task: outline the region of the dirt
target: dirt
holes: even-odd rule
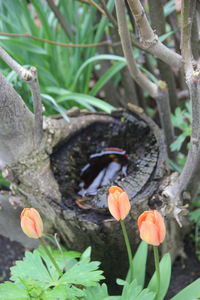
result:
[[[185,239],[185,252],[187,256],[185,260],[179,257],[175,262],[173,266],[172,272],[172,276],[169,290],[165,300],[168,300],[185,287],[189,284],[196,279],[200,277],[200,261],[197,260],[194,249],[194,244],[190,238]],[[5,282],[3,281],[9,280],[10,272],[10,267],[14,265],[16,260],[18,260],[22,258],[24,254],[25,248],[20,244],[16,242],[12,242],[7,238],[0,235],[0,282]]]
[[[9,279],[10,275],[10,267],[12,267],[15,263],[15,261],[20,259],[23,258],[24,253],[25,249],[17,242],[12,242],[7,238],[0,235],[0,282],[3,282]]]

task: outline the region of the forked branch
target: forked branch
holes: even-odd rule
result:
[[[116,0],[116,8],[118,24],[119,32],[122,44],[124,55],[127,61],[129,71],[133,79],[137,82],[140,87],[148,92],[150,96],[156,100],[163,129],[165,134],[165,138],[168,150],[168,154],[170,155],[170,150],[169,148],[174,139],[174,133],[170,118],[170,107],[169,102],[168,91],[165,83],[161,82],[157,85],[151,81],[141,72],[136,63],[135,59],[133,55],[131,40],[130,35],[127,24],[125,10],[125,5],[124,1]]]
[[[149,52],[169,65],[173,67],[181,68],[182,64],[182,57],[178,54],[171,50],[159,41],[158,37],[154,32],[149,23],[142,5],[141,4],[139,0],[128,0],[128,2],[138,28],[140,35],[140,42],[142,46],[144,49],[148,49]]]

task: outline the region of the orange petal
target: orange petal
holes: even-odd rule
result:
[[[156,218],[156,224],[158,228],[159,238],[160,243],[162,243],[164,241],[166,233],[166,229],[164,221],[164,219],[158,211],[154,210],[155,220]]]
[[[160,243],[158,229],[156,225],[151,222],[145,221],[143,222],[142,223],[140,229],[140,238],[146,242],[147,243],[151,245],[158,246]]]
[[[114,196],[113,198],[113,194],[110,193],[108,196],[108,207],[111,214],[117,221],[119,221],[121,216],[120,215],[119,207],[118,202],[118,200],[117,202]]]
[[[131,206],[128,196],[126,192],[122,192],[119,197],[118,206],[119,206],[120,218],[122,220],[124,220],[128,214],[131,208]]]
[[[117,191],[121,193],[124,192],[123,189],[119,188],[121,187],[116,186],[112,186],[110,187],[108,192],[111,193],[115,193]]]
[[[25,216],[24,215],[21,219],[21,227],[23,231],[28,237],[37,239],[39,237],[38,234],[37,230],[36,230],[34,222],[29,218]]]

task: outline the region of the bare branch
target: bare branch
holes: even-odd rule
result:
[[[200,153],[200,67],[194,70],[192,60],[191,43],[190,45],[191,37],[191,23],[193,11],[194,8],[187,4],[195,5],[195,1],[191,2],[184,0],[182,3],[182,24],[181,31],[182,43],[181,47],[184,60],[184,66],[186,77],[186,81],[189,89],[190,97],[192,104],[192,134],[190,143],[190,147],[187,158],[186,162],[182,171],[175,183],[168,187],[164,190],[163,195],[169,199],[175,206],[179,203],[181,195],[184,189],[193,177],[194,180],[194,174],[198,175],[197,171],[199,167]]]
[[[0,47],[0,56],[10,67],[12,69],[20,76],[22,80],[23,80],[30,86],[32,94],[34,110],[35,114],[35,135],[34,133],[35,139],[34,137],[35,142],[35,146],[39,146],[40,143],[42,139],[43,134],[43,130],[42,119],[43,121],[42,114],[42,104],[41,100],[40,93],[39,85],[37,77],[37,72],[35,67],[31,67],[30,70],[27,70],[15,61],[4,49]]]
[[[32,80],[33,78],[31,72],[28,70],[27,70],[15,61],[4,49],[0,47],[0,56],[12,70],[13,70],[20,76],[22,80],[27,81]]]
[[[126,18],[125,9],[125,5],[124,1],[116,0],[116,8],[118,24],[119,32],[122,44],[123,51],[127,61],[129,71],[131,75],[141,88],[147,91],[150,95],[152,97],[157,101],[160,117],[165,135],[169,155],[170,153],[170,145],[174,138],[174,133],[170,118],[170,109],[168,93],[165,83],[163,87],[163,82],[161,82],[161,88],[154,83],[149,80],[139,69],[137,65],[133,55],[131,41],[130,36],[127,25]]]
[[[67,22],[66,22],[64,17],[59,10],[55,4],[54,1],[50,0],[47,0],[47,2],[49,6],[54,13],[57,19],[67,36],[69,37],[71,36],[70,31],[69,31]]]
[[[136,82],[142,87],[154,98],[157,96],[158,92],[157,86],[153,83],[143,74],[141,72],[137,66],[137,65],[132,52],[132,47],[131,40],[127,25],[125,11],[125,4],[124,2],[120,0],[116,0],[116,8],[118,24],[120,37],[121,39],[123,51],[126,58],[129,70],[131,75]]]
[[[68,48],[87,48],[96,47],[104,45],[108,45],[115,46],[109,41],[103,41],[95,43],[87,44],[76,44],[68,43],[68,44],[60,42],[57,42],[31,35],[27,33],[21,33],[23,34],[18,33],[14,33],[0,32],[0,36],[6,36],[21,37],[28,38],[36,40],[53,45]],[[118,41],[117,46],[119,43]]]
[[[160,84],[158,92],[158,96],[156,97],[156,101],[158,109],[160,120],[163,130],[165,134],[165,140],[167,147],[168,155],[171,159],[175,157],[175,153],[174,153],[170,151],[170,146],[174,140],[174,129],[171,122],[171,112],[170,107],[168,90],[165,82],[161,81],[160,80]]]
[[[160,59],[165,62],[170,66],[180,68],[182,65],[182,57],[178,54],[168,48],[159,41],[157,36],[152,29],[148,21],[144,10],[139,0],[128,0],[129,5],[131,9],[132,13],[134,17],[140,33],[140,40],[141,44],[144,49],[148,49],[148,51]]]
[[[33,80],[32,80],[29,82],[28,83],[31,88],[32,95],[33,101],[34,110],[35,114],[35,144],[39,146],[42,140],[43,136],[43,115],[42,117],[43,111],[42,102],[40,94],[40,89],[38,80],[37,71],[35,67],[31,67],[30,70],[33,76]]]
[[[176,86],[174,74],[172,71],[170,66],[164,62],[158,59],[157,63],[160,74],[161,79],[167,83],[168,87],[170,103],[171,110],[174,112],[176,107],[178,106],[178,100],[176,92]],[[165,34],[166,32],[165,27],[166,29],[166,23],[165,19],[163,6],[162,1],[158,0],[152,0],[148,2],[149,4],[149,10],[151,21],[152,26],[156,31],[156,32],[159,36]]]
[[[105,14],[105,11],[93,0],[77,0],[85,4],[92,5],[103,14]]]
[[[117,22],[113,16],[109,11],[107,8],[106,4],[105,4],[104,0],[100,0],[102,6],[104,10],[105,14],[106,15],[108,19],[112,24],[115,28],[118,28]]]

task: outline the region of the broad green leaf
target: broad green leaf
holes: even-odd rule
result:
[[[57,103],[62,103],[69,100],[73,100],[78,102],[80,104],[93,111],[95,111],[92,106],[93,106],[99,109],[108,113],[110,113],[114,108],[113,106],[109,104],[98,98],[88,95],[76,93],[71,93],[59,97],[57,101]]]
[[[67,251],[53,250],[49,247],[48,247],[53,256],[61,270],[65,270],[66,271],[70,268],[75,264],[77,263],[77,260],[74,258],[78,258],[80,256],[78,253],[71,251]],[[53,264],[49,257],[46,253],[43,248],[42,249],[41,247],[36,250],[41,256],[45,262],[52,277],[56,279],[57,279],[57,272],[55,269]],[[56,272],[56,275],[53,274],[55,274]]]
[[[171,300],[199,300],[200,298],[200,278],[199,278],[179,292],[177,295],[170,299]]]
[[[106,285],[105,283],[101,285],[100,284],[96,284],[98,285],[94,287],[90,287],[86,289],[85,288],[84,295],[84,300],[103,300],[103,299],[108,297],[108,290]]]
[[[46,100],[54,105],[55,110],[61,114],[63,118],[64,119],[69,122],[69,119],[67,115],[66,116],[66,111],[63,107],[59,106],[53,98],[53,97],[50,96],[46,94],[41,94],[41,97],[45,100]]]
[[[57,299],[62,300],[74,300],[83,299],[84,291],[73,286],[61,285],[58,286],[52,289],[49,289],[43,293],[42,298],[42,300],[53,300]]]
[[[155,293],[154,293],[148,289],[145,289],[141,291],[141,293],[133,300],[154,300],[155,298]]]
[[[135,254],[133,260],[134,279],[138,280],[137,281],[137,284],[143,287],[144,285],[146,270],[146,266],[148,250],[148,244],[143,241],[142,241],[139,246],[136,253]]]
[[[138,285],[137,286],[137,281],[135,280],[130,283],[131,284],[127,283],[124,287],[122,293],[121,300],[130,300],[134,299],[139,295],[142,290],[142,287]]]
[[[0,285],[0,299],[3,300],[29,300],[29,298],[26,291],[23,289],[19,287],[14,283],[10,282],[6,282],[1,284]]]
[[[165,254],[160,262],[160,288],[159,293],[156,298],[156,300],[163,300],[168,290],[171,276],[171,258],[169,253]],[[157,278],[156,273],[155,271],[148,285],[148,289],[156,293],[157,291]]]
[[[11,268],[11,272],[12,276],[11,275],[11,280],[18,282],[21,280],[19,279],[28,278],[34,280],[39,281],[43,283],[43,286],[47,286],[51,285],[52,281],[52,278],[47,269],[43,263],[41,257],[37,251],[36,249],[33,253],[31,252],[26,252],[23,260],[19,261],[16,262],[16,266],[15,266]],[[57,278],[59,277],[57,273]]]
[[[123,57],[115,55],[113,55],[107,54],[109,55],[104,54],[102,55],[97,55],[93,57],[90,58],[83,63],[79,69],[75,77],[73,86],[75,86],[79,77],[84,69],[84,68],[88,66],[89,64],[94,63],[98,61],[105,60],[112,60],[110,61],[114,60],[126,63],[126,59]]]
[[[173,31],[168,32],[160,36],[159,37],[160,42],[164,42],[167,38],[174,34],[177,30],[173,30]]]
[[[36,53],[40,55],[45,55],[45,56],[49,55],[46,51],[46,50],[42,48],[37,46],[32,42],[33,43],[22,41],[24,40],[10,38],[3,36],[0,35],[0,40],[4,40],[6,43],[14,45],[14,47],[19,48],[20,52],[23,48],[23,50],[32,53]]]
[[[124,62],[117,62],[106,71],[95,84],[92,89],[89,93],[91,96],[95,96],[104,85],[117,73],[123,68],[125,67],[126,63]]]
[[[76,284],[86,286],[94,286],[98,283],[97,282],[105,278],[102,275],[103,271],[99,270],[98,269],[100,262],[93,261],[88,263],[88,259],[83,259],[85,260],[81,260],[76,264],[74,265],[59,279],[58,284]]]
[[[175,11],[176,7],[175,4],[175,0],[170,0],[169,2],[168,0],[164,6],[164,13],[165,17],[166,17],[174,11]]]

